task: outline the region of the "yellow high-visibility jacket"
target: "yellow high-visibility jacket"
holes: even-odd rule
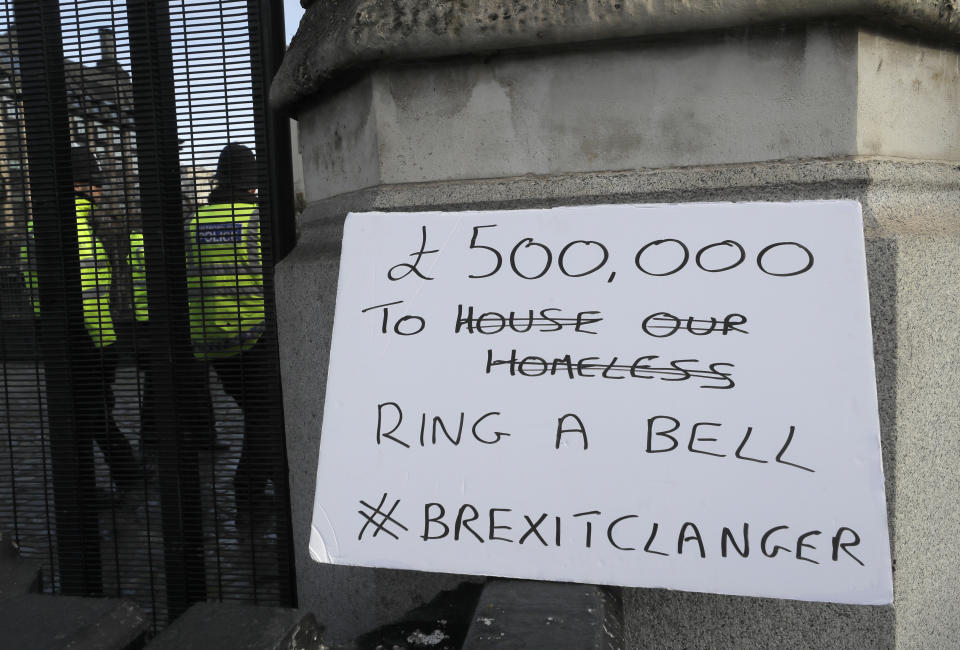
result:
[[[212,359],[233,356],[254,346],[265,330],[265,317],[259,212],[256,204],[238,203],[205,205],[196,212],[186,225],[187,280],[191,338],[195,356],[201,359]]]
[[[112,272],[105,248],[94,234],[90,221],[94,205],[90,200],[77,196],[75,200],[75,205],[79,254],[83,315],[85,329],[96,347],[101,348],[114,343],[117,339],[110,310],[110,291]],[[28,293],[36,314],[40,315],[40,307],[35,259],[31,252],[33,248],[33,223],[29,222],[27,242],[21,247],[21,270]]]
[[[146,269],[143,233],[134,231],[130,235],[130,250],[128,255],[127,262],[130,268],[133,294],[133,303],[135,319],[140,322],[145,322],[149,320],[147,300]]]

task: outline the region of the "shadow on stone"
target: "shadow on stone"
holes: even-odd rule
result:
[[[429,602],[410,611],[396,621],[382,626],[357,638],[354,646],[359,650],[375,650],[379,648],[402,650],[412,650],[420,648],[429,648],[437,650],[458,650],[462,647],[484,585],[476,583],[463,582],[455,589],[441,592]]]

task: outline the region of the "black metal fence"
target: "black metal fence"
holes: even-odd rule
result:
[[[289,511],[272,288],[272,267],[292,244],[293,218],[289,141],[285,121],[269,112],[265,94],[284,45],[281,5],[267,0],[0,0],[0,177],[4,189],[0,211],[0,529],[13,535],[22,555],[44,561],[44,590],[55,593],[129,597],[151,614],[157,630],[196,601],[226,599],[277,605],[294,605]],[[252,182],[238,164],[216,175],[219,152],[228,143],[241,143],[257,154]]]

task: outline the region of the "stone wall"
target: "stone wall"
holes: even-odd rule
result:
[[[625,631],[631,647],[700,648],[783,647],[950,647],[960,644],[960,568],[954,547],[960,532],[960,406],[956,400],[960,357],[955,315],[960,312],[960,133],[956,108],[960,48],[938,40],[957,28],[950,3],[860,2],[649,2],[596,3],[593,13],[581,14],[544,14],[544,2],[538,20],[518,25],[520,2],[458,2],[441,30],[434,19],[448,3],[364,1],[312,4],[273,91],[277,103],[291,107],[300,121],[307,199],[299,244],[276,273],[300,605],[315,612],[333,639],[345,640],[426,600],[463,577],[317,565],[306,554],[335,296],[342,220],[348,211],[538,207],[626,202],[736,201],[853,198],[863,203],[895,582],[894,606],[862,607],[636,589],[624,591]]]

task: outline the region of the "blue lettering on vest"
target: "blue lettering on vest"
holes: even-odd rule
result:
[[[232,244],[237,244],[242,243],[243,239],[242,233],[243,229],[243,223],[199,223],[197,233],[200,245]]]

